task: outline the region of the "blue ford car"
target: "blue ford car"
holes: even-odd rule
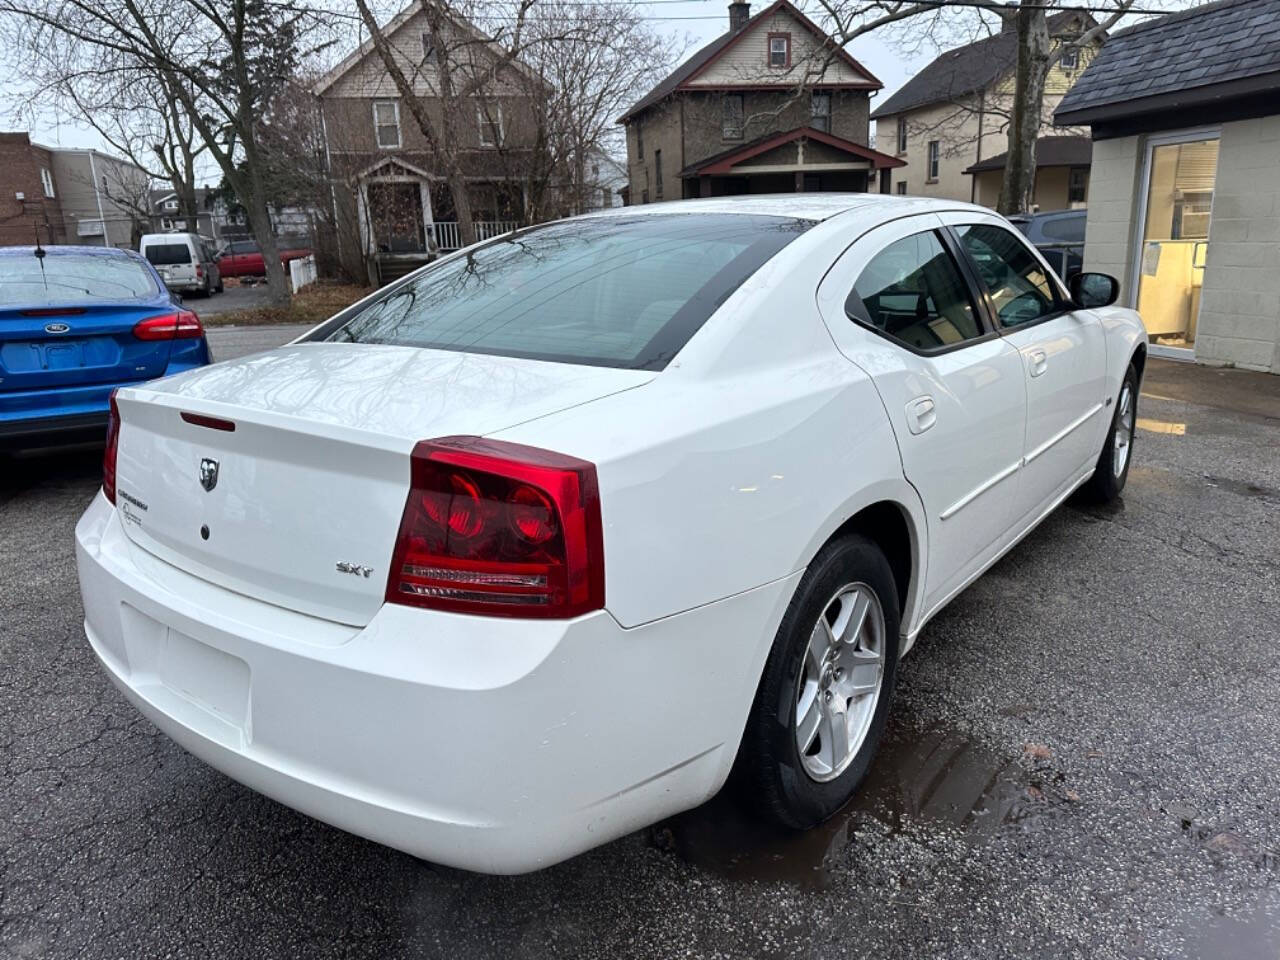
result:
[[[134,252],[100,247],[0,247],[0,451],[68,444],[104,437],[111,391],[118,386],[136,383],[210,363],[209,349],[199,319],[171,295],[150,263]]]

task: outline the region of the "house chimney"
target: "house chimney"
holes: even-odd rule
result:
[[[741,0],[735,0],[728,5],[730,31],[735,32],[742,28],[750,18],[750,4]]]

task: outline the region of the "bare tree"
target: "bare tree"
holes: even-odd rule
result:
[[[1105,0],[1112,11],[1078,36],[1060,38],[1056,45],[1051,37],[1044,0],[1018,0],[1016,11],[1001,14],[1014,20],[1018,50],[1011,117],[1008,127],[1008,149],[998,208],[1004,214],[1026,212],[1032,204],[1035,180],[1035,144],[1041,128],[1047,76],[1068,49],[1084,50],[1118,22],[1134,4],[1134,0]]]
[[[415,0],[427,24],[426,41],[420,62],[405,64],[366,0],[354,0],[364,28],[368,30],[373,47],[444,174],[454,208],[463,246],[476,242],[470,190],[461,152],[457,149],[468,112],[480,96],[501,83],[517,67],[524,48],[526,19],[535,0],[514,0],[502,7],[458,4],[448,0]],[[497,20],[504,26],[487,34],[476,25],[483,19]],[[435,112],[428,105],[431,101],[439,106]]]
[[[171,103],[209,155],[240,198],[252,231],[263,252],[272,300],[288,301],[289,291],[275,242],[268,207],[268,186],[261,175],[259,121],[264,106],[313,48],[307,45],[326,19],[314,9],[266,0],[93,0],[0,0],[0,11],[28,57],[38,50],[77,77],[136,75],[162,92],[166,110]]]

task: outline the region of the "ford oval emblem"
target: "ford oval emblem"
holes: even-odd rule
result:
[[[60,334],[69,332],[71,328],[68,324],[59,322],[55,322],[46,324],[44,328],[47,333],[54,334]]]

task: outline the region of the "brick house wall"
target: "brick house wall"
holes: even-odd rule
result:
[[[38,228],[41,243],[66,243],[62,208],[57,184],[53,177],[53,159],[50,151],[31,143],[27,133],[0,133],[0,245],[32,245]],[[46,196],[46,185],[42,177],[42,170],[48,171],[49,182],[53,187],[54,197]],[[20,193],[24,196],[20,201],[16,195]]]

